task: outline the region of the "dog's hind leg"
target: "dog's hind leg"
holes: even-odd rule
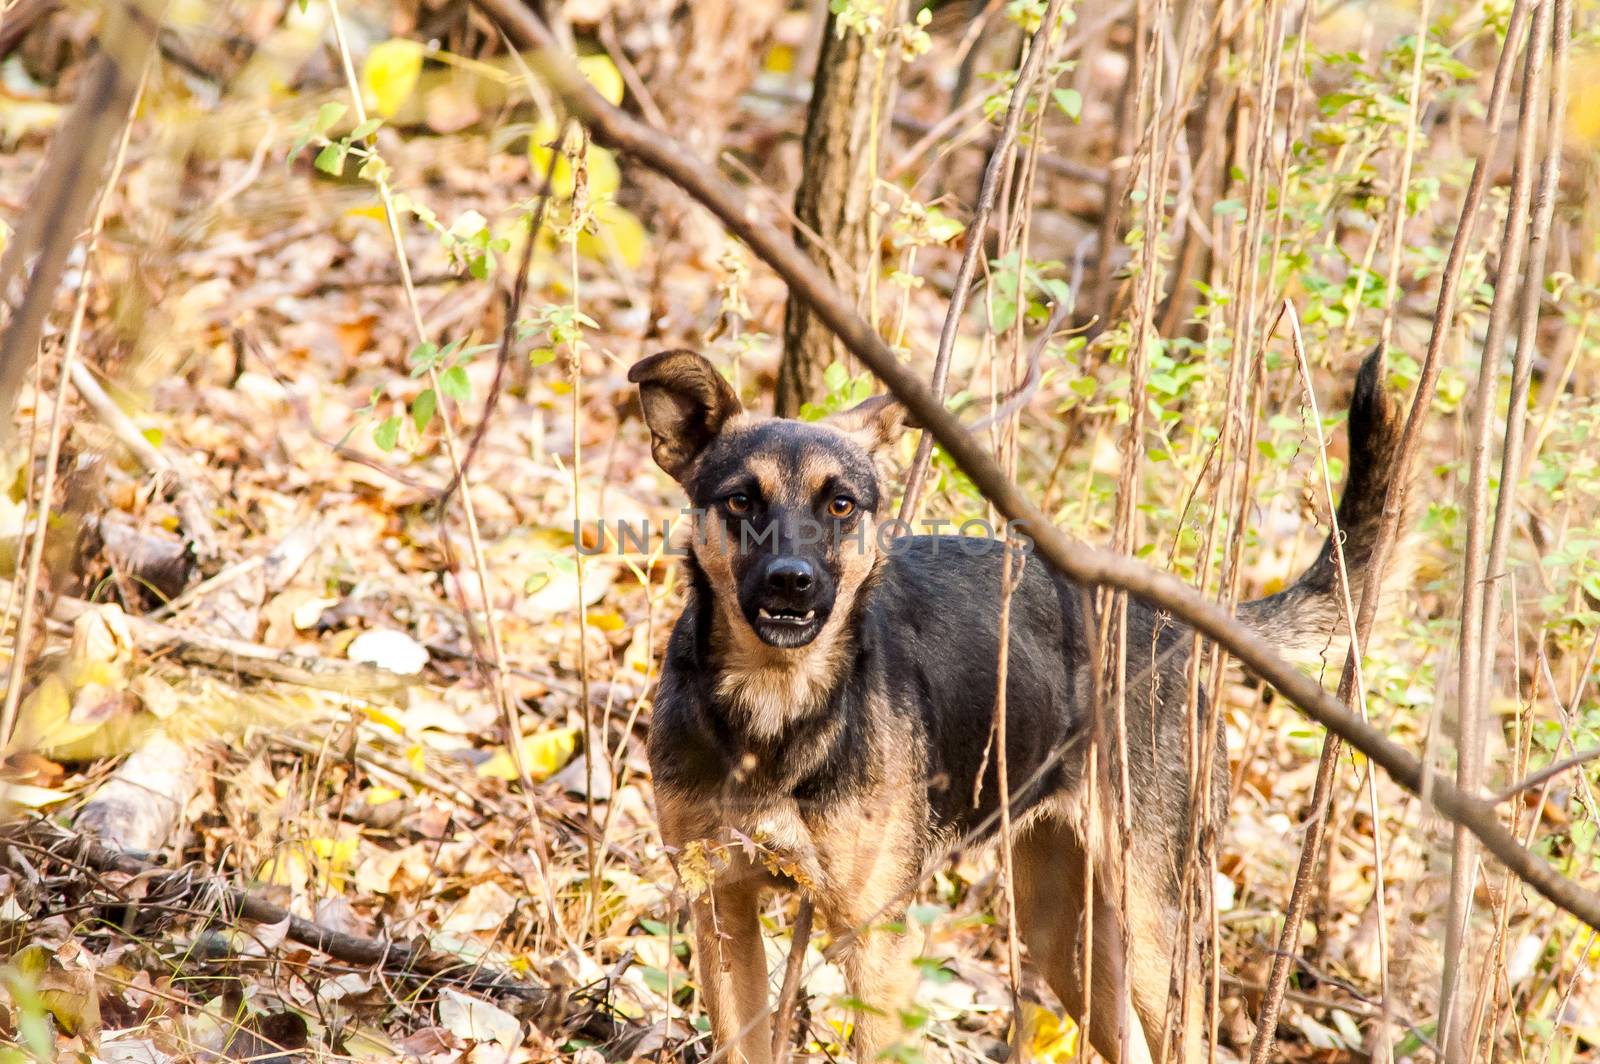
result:
[[[1081,1022],[1088,1009],[1088,1037],[1097,1052],[1112,1064],[1156,1064],[1162,1060],[1160,1040],[1166,1001],[1166,936],[1151,940],[1141,914],[1135,914],[1125,965],[1123,928],[1114,904],[1097,882],[1093,900],[1092,967],[1085,973],[1084,936],[1091,925],[1084,917],[1089,906],[1084,847],[1077,833],[1057,820],[1041,819],[1019,834],[1015,842],[1016,894],[1019,926],[1031,959],[1071,1015]],[[1130,908],[1139,909],[1141,899],[1131,898]],[[1092,985],[1086,996],[1085,981]]]

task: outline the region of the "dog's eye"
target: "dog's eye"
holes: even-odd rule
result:
[[[856,511],[856,502],[848,496],[841,495],[833,498],[828,505],[828,514],[835,519],[845,519]]]
[[[751,508],[751,499],[747,494],[741,492],[731,494],[724,499],[724,504],[728,511],[735,515],[742,515],[748,513]]]

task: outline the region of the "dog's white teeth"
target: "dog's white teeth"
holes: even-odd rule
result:
[[[815,610],[810,610],[805,613],[803,620],[808,621],[813,619],[815,615]]]
[[[759,618],[769,620],[774,619],[770,611],[762,607],[759,611]]]

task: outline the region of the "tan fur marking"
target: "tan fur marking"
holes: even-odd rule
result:
[[[806,502],[816,498],[823,490],[829,481],[839,476],[843,469],[842,465],[834,455],[826,450],[810,449],[802,457],[798,471],[793,480],[800,493],[800,498]]]

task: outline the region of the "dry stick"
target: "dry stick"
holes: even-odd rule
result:
[[[610,104],[586,82],[567,57],[555,51],[552,37],[534,13],[514,0],[473,0],[522,46],[540,51],[544,75],[568,109],[589,126],[597,142],[623,152],[674,183],[719,218],[808,303],[851,350],[929,430],[980,491],[1033,538],[1039,555],[1063,574],[1086,586],[1108,585],[1125,590],[1174,615],[1226,649],[1246,668],[1274,687],[1306,715],[1367,756],[1412,794],[1420,795],[1428,782],[1430,809],[1447,819],[1467,824],[1489,851],[1538,893],[1592,927],[1600,928],[1600,896],[1559,874],[1513,839],[1488,801],[1461,793],[1450,781],[1433,778],[1418,759],[1350,712],[1346,705],[1284,659],[1265,638],[1173,576],[1138,561],[1070,539],[1052,526],[917,377],[855,312],[851,304],[777,228],[765,221],[742,193],[680,143]],[[1464,217],[1441,285],[1452,306],[1471,221]],[[1415,405],[1404,435],[1398,474],[1411,468],[1427,402]],[[1396,488],[1386,501],[1382,558],[1391,550],[1404,492]],[[1423,366],[1423,400],[1431,399],[1437,368],[1437,351]],[[1369,630],[1377,596],[1364,594],[1361,613]],[[1482,180],[1475,176],[1468,205],[1475,209],[1482,196]],[[1440,336],[1429,350],[1443,345]]]
[[[1422,112],[1423,70],[1431,7],[1430,0],[1422,0],[1418,8],[1418,20],[1414,40],[1408,116],[1401,154],[1399,179],[1391,196],[1390,251],[1386,281],[1384,311],[1380,326],[1381,359],[1386,360],[1396,318],[1398,283],[1407,213],[1406,205],[1415,156],[1417,132]],[[1378,977],[1382,1015],[1373,1036],[1379,1063],[1393,1058],[1387,1025],[1390,1009],[1389,948],[1383,853],[1383,829],[1375,776],[1368,772],[1367,785],[1374,860],[1374,884],[1372,900],[1377,928]],[[1353,632],[1349,660],[1355,664],[1353,692],[1364,719],[1368,716],[1360,676],[1360,658],[1367,635]],[[1350,593],[1342,572],[1339,578],[1347,600]],[[1376,247],[1376,233],[1369,251]]]
[[[1485,656],[1484,619],[1487,600],[1485,525],[1487,507],[1491,414],[1499,392],[1499,370],[1512,311],[1519,293],[1512,279],[1518,276],[1527,235],[1534,148],[1539,125],[1536,108],[1540,105],[1552,3],[1546,0],[1535,13],[1525,63],[1511,185],[1498,274],[1480,364],[1479,378],[1472,413],[1472,436],[1467,495],[1467,530],[1463,561],[1458,660],[1458,745],[1457,785],[1472,792],[1482,788],[1483,777]],[[1450,1053],[1458,1040],[1453,1021],[1460,988],[1458,959],[1471,909],[1474,852],[1471,836],[1458,829],[1454,832],[1440,1003],[1440,1039],[1445,1054]],[[1501,480],[1500,497],[1505,498],[1509,483]]]
[[[48,532],[56,472],[62,443],[65,399],[69,380],[76,361],[93,273],[94,258],[111,191],[120,177],[132,128],[133,114],[145,86],[150,61],[147,55],[124,112],[111,169],[94,206],[85,247],[85,257],[63,351],[51,418],[36,514],[37,518],[22,586],[19,614],[3,707],[0,711],[0,750],[8,747],[16,724],[37,603],[36,598]]]
[[[73,386],[103,424],[147,472],[166,485],[181,527],[197,559],[203,561],[217,556],[216,535],[209,515],[215,511],[210,489],[152,444],[136,424],[106,392],[92,370],[81,362],[73,361],[69,367]]]
[[[1502,598],[1493,584],[1501,578],[1505,566],[1525,438],[1532,359],[1536,339],[1549,236],[1560,168],[1566,106],[1567,57],[1571,28],[1570,0],[1554,0],[1554,28],[1546,151],[1536,195],[1526,267],[1523,273],[1519,327],[1493,530],[1482,587],[1481,628],[1476,634],[1481,648],[1489,646],[1498,633]],[[1451,898],[1441,997],[1441,1028],[1445,1060],[1470,1059],[1473,1047],[1458,1037],[1451,1020],[1460,1021],[1458,997],[1466,987],[1459,964],[1468,936],[1476,864],[1471,838],[1458,828],[1455,832],[1454,858],[1465,862],[1465,869],[1452,864]],[[1494,654],[1480,649],[1479,673],[1473,680],[1474,703],[1462,702],[1460,766],[1472,773],[1458,772],[1458,787],[1474,795],[1482,789],[1484,703],[1494,664]],[[1542,35],[1536,30],[1529,47],[1540,52]],[[1467,721],[1474,722],[1469,748]],[[1485,350],[1484,365],[1496,354]],[[1501,273],[1504,284],[1516,275]],[[1541,16],[1552,5],[1541,5]]]
[[[126,121],[139,74],[152,50],[158,26],[139,7],[109,5],[99,37],[103,52],[87,71],[70,115],[57,132],[16,230],[0,258],[0,305],[12,311],[0,339],[0,443],[7,443],[14,429],[12,410],[27,368],[35,361],[38,341],[68,257],[93,202],[107,159]],[[12,300],[13,282],[25,275],[29,278],[20,299]]]
[[[462,478],[460,495],[473,567],[478,581],[488,639],[495,668],[490,673],[491,684],[506,722],[508,748],[524,791],[528,819],[536,840],[536,868],[552,928],[572,945],[562,922],[548,877],[549,847],[532,798],[533,783],[523,755],[519,715],[506,687],[507,666],[495,616],[495,609],[469,482],[465,481],[454,428],[444,409],[444,395],[436,365],[430,359],[426,379],[439,400],[445,452],[455,477]],[[381,174],[375,179],[418,343],[427,343],[428,335],[419,304],[397,212],[387,178]],[[344,75],[358,124],[367,122],[364,98],[356,75],[337,0],[328,0],[331,21]],[[448,530],[444,527],[447,514],[441,511],[441,538],[448,542]]]
[[[1155,211],[1164,200],[1164,180],[1156,185],[1157,149],[1153,143],[1160,116],[1162,51],[1158,43],[1160,35],[1147,14],[1146,0],[1135,7],[1132,84],[1124,99],[1131,105],[1123,120],[1146,131],[1141,138],[1146,196],[1142,221],[1145,234],[1140,272],[1141,300],[1132,326],[1136,331],[1128,351],[1130,415],[1125,439],[1111,549],[1131,556],[1138,546],[1137,501],[1144,454],[1145,396],[1148,364],[1149,308],[1144,296],[1152,291],[1157,264],[1151,251],[1156,229]],[[1129,769],[1128,682],[1128,597],[1126,592],[1103,587],[1096,601],[1102,611],[1098,645],[1111,661],[1101,658],[1099,664],[1111,683],[1113,741],[1103,752],[1116,755],[1107,769],[1111,774],[1111,795],[1114,803],[1113,884],[1124,927],[1130,927],[1130,873],[1127,866],[1132,837],[1132,794]],[[1115,1022],[1120,1035],[1120,1052],[1125,1059],[1131,1055],[1134,1024],[1130,1023],[1131,993],[1117,995]],[[1131,970],[1132,935],[1122,935],[1120,963],[1123,970]],[[1143,120],[1147,79],[1155,94],[1148,127]],[[1150,1052],[1149,1038],[1165,1039],[1165,1031],[1144,1031],[1145,1052]],[[1164,23],[1165,0],[1156,0],[1156,26]],[[1113,218],[1116,204],[1107,202],[1107,218]],[[1135,179],[1131,165],[1126,179],[1131,186]],[[1102,262],[1107,261],[1109,248],[1102,245]],[[1094,907],[1086,906],[1091,921]],[[1092,970],[1085,982],[1092,985]]]
[[[1347,653],[1337,701],[1347,704],[1353,693],[1356,657],[1371,633],[1388,558],[1394,546],[1423,427],[1434,394],[1444,342],[1452,327],[1460,278],[1476,224],[1499,131],[1519,36],[1531,0],[1517,0],[1508,25],[1508,34],[1497,66],[1485,123],[1485,143],[1473,170],[1443,275],[1429,343],[1402,436],[1375,541],[1364,579],[1356,629],[1357,639]],[[1276,1026],[1298,941],[1316,861],[1321,848],[1336,763],[1343,741],[1371,756],[1371,752],[1343,728],[1330,728],[1318,769],[1296,875],[1260,1010],[1250,1056],[1251,1064],[1265,1064],[1271,1054]],[[1482,812],[1488,805],[1434,776],[1426,766],[1407,755],[1406,776],[1397,775],[1381,758],[1373,758],[1409,790],[1440,811],[1457,802]],[[1471,815],[1473,833],[1504,861],[1519,844],[1495,817],[1483,818]],[[1304,710],[1311,710],[1295,696],[1285,691]],[[1464,819],[1446,814],[1455,823]]]
[[[1138,294],[1132,325],[1134,332],[1130,396],[1143,396],[1147,346],[1157,326],[1154,320],[1160,263],[1154,241],[1163,224],[1167,187],[1184,114],[1198,83],[1183,93],[1181,81],[1199,37],[1197,29],[1203,4],[1190,4],[1182,21],[1182,48],[1173,71],[1166,72],[1161,41],[1170,20],[1166,3],[1160,2],[1151,21],[1158,29],[1149,34],[1144,65],[1149,86],[1140,86],[1140,99],[1152,95],[1149,120],[1140,146],[1145,166],[1142,229],[1145,235],[1140,250]],[[1173,960],[1173,983],[1168,989],[1166,1031],[1146,1033],[1165,1042],[1175,1036],[1180,1054],[1185,1048],[1192,1007],[1190,965],[1192,953],[1194,903],[1193,893],[1199,847],[1190,846],[1183,874],[1182,931],[1175,944],[1181,955]],[[1144,404],[1136,397],[1121,499],[1118,549],[1131,552],[1139,462],[1143,453],[1141,432]],[[1192,712],[1186,716],[1191,777],[1196,782],[1191,798],[1191,841],[1197,841],[1210,793],[1210,773],[1199,766],[1209,765],[1214,753],[1214,737],[1194,734]],[[1172,99],[1163,107],[1162,87],[1171,77]],[[1125,637],[1119,624],[1119,643]]]
[[[1000,859],[1006,909],[1006,957],[1013,1018],[1012,1023],[1018,1059],[1025,1059],[1026,1051],[1022,1047],[1024,1020],[1020,997],[1022,981],[1018,922],[1016,908],[1016,888],[1007,743],[1007,688],[1009,665],[1009,642],[1012,597],[1018,576],[1015,570],[1020,561],[1013,558],[1014,549],[1009,539],[1004,542],[1001,584],[994,717],[994,732],[1000,820]]]
[[[1294,350],[1311,412],[1326,498],[1332,514],[1330,521],[1330,539],[1335,544],[1334,557],[1337,568],[1337,585],[1341,598],[1339,606],[1353,648],[1360,643],[1356,627],[1356,610],[1351,597],[1351,587],[1337,514],[1337,502],[1328,468],[1326,444],[1298,316],[1291,302],[1285,299],[1285,310],[1289,319]],[[1367,772],[1368,810],[1373,826],[1374,902],[1378,931],[1380,971],[1380,1016],[1375,1038],[1380,1056],[1388,1053],[1387,1030],[1390,1008],[1388,989],[1388,949],[1385,925],[1384,894],[1385,864],[1383,855],[1379,801],[1375,773]],[[1369,717],[1364,679],[1359,655],[1355,662],[1353,694],[1363,720]]]
[[[448,506],[449,498],[460,485],[484,441],[502,391],[505,372],[509,364],[517,325],[530,271],[533,248],[544,226],[550,200],[554,169],[560,152],[551,151],[545,170],[512,289],[506,300],[505,319],[496,357],[496,368],[478,425],[459,466],[444,489],[439,492],[437,501],[441,509]]]
[[[539,1013],[562,998],[556,991],[492,972],[482,972],[476,964],[429,950],[420,950],[401,943],[369,939],[338,932],[301,917],[249,893],[214,882],[209,876],[197,875],[192,868],[165,869],[41,820],[7,827],[0,840],[73,867],[132,876],[147,884],[149,895],[203,899],[207,910],[216,909],[230,923],[240,919],[263,925],[284,925],[286,939],[315,949],[338,961],[394,974],[457,986],[482,993],[494,993],[521,998]],[[586,1017],[581,1033],[609,1040],[634,1028],[632,1021],[615,1020],[595,1010]]]
[[[1536,787],[1572,768],[1583,765],[1600,758],[1600,747],[1584,750],[1553,763],[1500,790],[1495,796],[1496,803],[1503,803],[1518,795]]]
[[[1022,119],[1035,80],[1049,52],[1049,42],[1065,0],[1051,0],[1031,43],[1009,101],[999,140],[986,167],[973,217],[967,228],[966,245],[952,289],[951,299],[941,330],[933,371],[932,392],[937,400],[943,401],[954,344],[979,258],[984,252],[988,218],[996,203],[1001,176],[1009,169]],[[923,481],[928,471],[934,439],[931,433],[923,432],[907,477],[896,528],[910,528],[916,516]]]
[[[582,337],[576,323],[582,320],[579,305],[580,286],[577,229],[587,188],[588,133],[580,128],[568,162],[575,180],[571,208],[570,280],[574,331],[568,342],[568,367],[570,375],[570,423],[572,435],[571,482],[574,528],[581,528],[582,412]],[[604,744],[595,744],[595,707],[590,695],[585,588],[585,556],[580,537],[574,536],[577,630],[577,660],[584,727],[585,793],[585,815],[590,826],[596,823],[594,812],[594,766]],[[587,937],[596,940],[603,855],[592,832],[585,831],[589,876],[585,921]],[[571,138],[564,138],[558,150],[565,152]]]
[[[792,930],[792,942],[786,962],[785,973],[776,1008],[773,1032],[772,1054],[775,1064],[787,1064],[792,1047],[790,1034],[801,981],[801,971],[812,928],[815,905],[809,896],[802,896]]]

